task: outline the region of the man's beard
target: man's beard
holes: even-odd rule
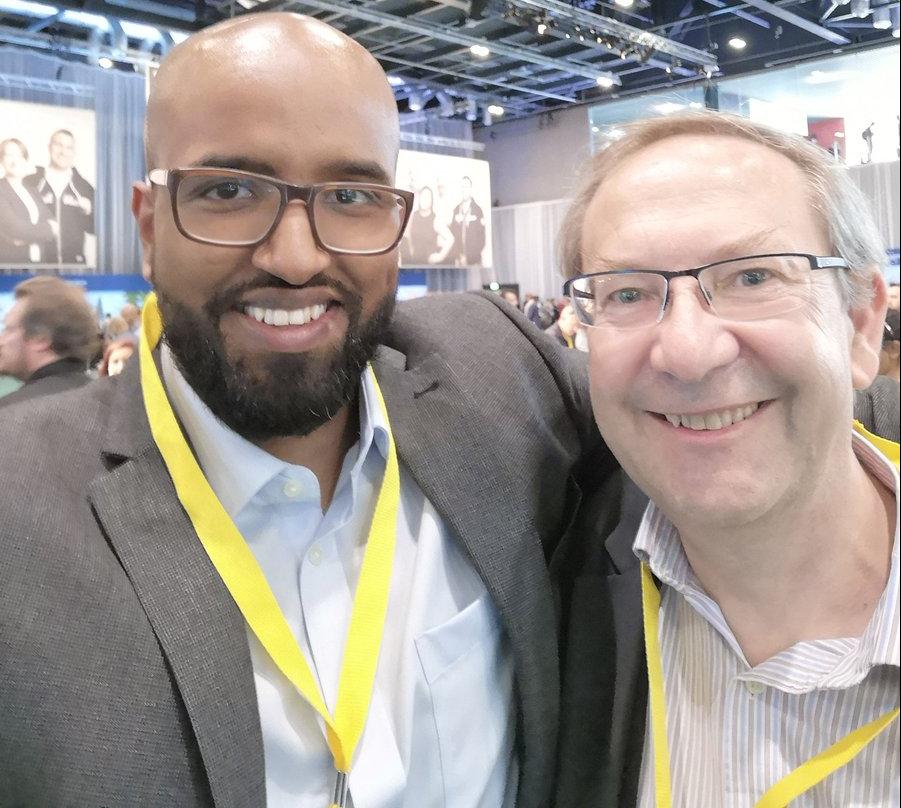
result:
[[[393,292],[382,299],[373,315],[363,320],[361,298],[322,275],[312,279],[306,286],[326,286],[339,289],[348,322],[346,335],[342,345],[329,355],[306,353],[289,354],[275,352],[250,359],[228,357],[218,322],[249,289],[291,286],[271,276],[262,280],[219,292],[198,313],[158,290],[157,294],[164,327],[164,338],[183,376],[212,413],[234,431],[255,444],[275,437],[306,436],[325,423],[356,398],[362,372],[383,340],[393,314],[395,299]]]

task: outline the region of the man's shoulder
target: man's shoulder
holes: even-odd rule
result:
[[[72,181],[81,194],[93,194],[94,188],[92,184],[74,167],[72,169]]]
[[[10,407],[19,403],[62,393],[79,388],[88,384],[91,380],[89,376],[83,372],[71,372],[48,376],[26,383],[15,391],[0,399],[0,408]]]
[[[26,187],[33,188],[37,186],[44,177],[45,174],[45,170],[43,166],[38,166],[32,174],[27,176],[22,181]]]
[[[54,376],[26,386],[11,394],[0,402],[10,399],[0,410],[0,443],[5,449],[0,455],[0,475],[7,479],[11,476],[32,476],[45,472],[48,466],[58,467],[62,473],[75,475],[85,470],[89,456],[99,459],[99,448],[107,429],[114,390],[114,380],[104,379],[59,392],[22,398],[15,398],[28,387],[54,383]]]

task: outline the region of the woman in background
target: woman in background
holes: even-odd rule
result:
[[[22,141],[12,138],[0,141],[0,167],[4,173],[0,183],[0,264],[25,265],[43,263],[58,263],[58,223],[50,218],[51,210],[41,199],[24,186],[22,181],[29,173],[27,149]]]

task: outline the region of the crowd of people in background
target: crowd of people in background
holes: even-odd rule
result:
[[[82,386],[94,378],[119,374],[136,350],[140,323],[140,308],[128,302],[117,316],[108,316],[101,323],[81,287],[56,277],[36,276],[16,285],[14,292],[14,304],[5,314],[0,332],[0,376],[7,376],[22,382],[20,389],[0,398],[0,406],[6,406],[21,400]]]

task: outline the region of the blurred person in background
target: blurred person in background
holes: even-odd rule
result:
[[[141,320],[141,310],[135,303],[126,303],[120,311],[119,316],[126,322],[128,329],[128,333],[136,342],[140,334]]]
[[[888,310],[899,311],[901,308],[901,286],[895,283],[888,286]]]
[[[568,348],[576,348],[575,342],[577,334],[581,328],[581,324],[576,313],[571,304],[566,304],[560,310],[559,316],[556,322],[549,327],[545,329],[545,332],[560,344]]]
[[[889,310],[886,314],[884,331],[882,337],[882,344],[880,356],[879,374],[899,382],[899,348],[901,344],[899,334],[899,319],[901,315],[897,310]]]
[[[56,263],[58,259],[57,242],[59,227],[50,207],[23,182],[29,174],[28,152],[23,142],[15,138],[0,141],[0,165],[3,175],[0,181],[0,265],[7,264],[24,266],[40,263]]]
[[[122,372],[127,361],[132,357],[136,350],[136,343],[130,338],[126,337],[109,343],[104,350],[103,356],[98,366],[98,376],[115,376]]]
[[[0,399],[0,407],[8,407],[18,402],[79,387],[91,380],[86,373],[87,364],[97,352],[100,340],[94,311],[80,288],[56,278],[36,277],[19,283],[14,290],[14,304],[6,314],[0,334],[0,373],[19,379],[24,383],[19,389]]]
[[[85,236],[94,233],[94,188],[78,171],[74,165],[76,149],[75,138],[71,130],[59,129],[52,134],[48,146],[48,166],[38,166],[35,172],[24,180],[25,185],[48,206],[59,225],[58,239],[60,264],[86,264],[85,249]]]

